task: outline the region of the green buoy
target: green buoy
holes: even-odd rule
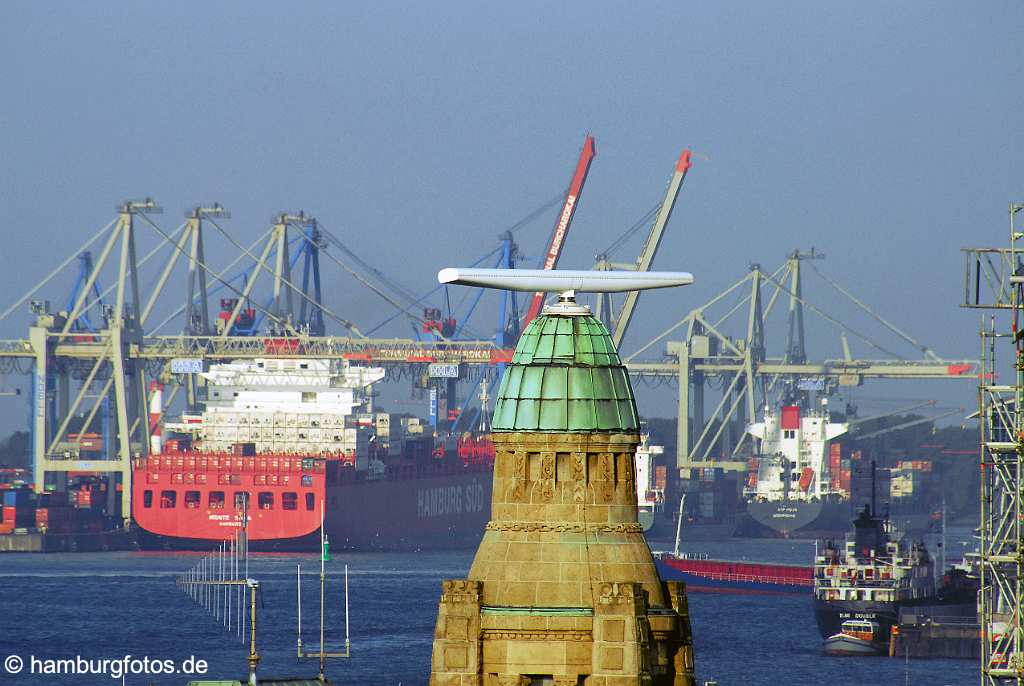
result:
[[[325,536],[323,540],[322,553],[322,562],[328,562],[332,560],[329,550],[329,542]]]

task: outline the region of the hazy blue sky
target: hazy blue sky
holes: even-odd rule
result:
[[[1004,2],[315,3],[4,3],[0,11],[0,208],[4,215],[0,310],[112,216],[123,198],[151,195],[167,209],[160,225],[174,228],[188,206],[217,200],[234,212],[226,227],[248,243],[277,211],[305,209],[367,259],[419,291],[431,287],[438,267],[466,262],[492,249],[499,231],[565,188],[585,131],[595,134],[598,151],[561,266],[581,268],[659,199],[682,146],[698,154],[655,267],[692,270],[698,282],[688,289],[646,295],[626,347],[635,346],[744,273],[752,260],[774,268],[791,249],[816,247],[829,257],[820,267],[946,357],[975,356],[977,316],[957,309],[962,283],[960,246],[1006,242],[1006,203],[1024,198],[1021,185],[1024,56],[1017,31],[1024,16],[1020,2]],[[381,301],[326,264],[330,308],[366,327],[382,319]],[[886,387],[870,393],[922,397],[928,393],[969,405],[974,391],[965,383],[956,391]],[[536,259],[555,219],[553,211],[520,234],[523,252]],[[838,336],[828,327],[812,325],[811,356],[837,356]],[[837,311],[908,357],[914,350],[882,335],[847,308]],[[24,336],[28,311],[0,321],[0,336]],[[25,416],[21,401],[0,399],[0,414],[13,421]],[[224,263],[230,253],[211,237],[210,261]],[[807,293],[826,308],[836,302],[831,292]],[[642,411],[671,413],[643,398]],[[71,278],[48,293],[59,302]],[[156,237],[142,230],[139,242],[150,246]],[[408,335],[408,324],[395,325],[391,334]],[[635,257],[636,240],[620,258]],[[854,341],[854,354],[873,356]]]

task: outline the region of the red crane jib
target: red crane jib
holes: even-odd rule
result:
[[[587,135],[565,199],[550,241],[543,265],[544,270],[555,269],[563,247],[576,208],[592,161],[596,153],[593,136]],[[523,329],[535,318],[539,315],[545,296],[544,292],[536,292],[533,297],[523,323]]]

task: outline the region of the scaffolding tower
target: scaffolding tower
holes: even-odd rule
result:
[[[1024,684],[1024,608],[1022,604],[1024,569],[1024,503],[1022,461],[1024,454],[1024,336],[1024,235],[1015,228],[1024,204],[1009,205],[1009,248],[965,248],[964,307],[991,310],[980,317],[981,359],[979,382],[979,420],[981,445],[980,512],[980,569],[979,618],[981,626],[981,684],[986,685]]]

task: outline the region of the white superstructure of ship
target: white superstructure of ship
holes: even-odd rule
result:
[[[816,551],[814,571],[814,593],[816,599],[826,601],[904,602],[925,599],[935,594],[934,564],[923,543],[910,541],[887,525],[884,536],[880,535],[877,543],[866,544],[858,540],[857,533],[847,536],[841,549],[837,549],[833,542],[827,542],[822,550]]]
[[[348,361],[307,358],[259,358],[211,365],[201,376],[206,382],[205,406],[201,414],[183,414],[179,422],[165,422],[163,430],[190,437],[195,449],[204,452],[231,452],[241,445],[247,445],[257,454],[283,454],[317,456],[340,456],[354,462],[357,468],[365,468],[369,452],[366,447],[372,431],[359,425],[354,415],[364,401],[366,389],[386,376],[383,368],[351,365]]]
[[[744,491],[747,497],[761,502],[818,500],[843,494],[833,488],[829,451],[831,441],[848,432],[848,424],[831,421],[826,405],[819,411],[808,411],[795,405],[783,407],[781,413],[770,407],[765,407],[763,421],[748,424],[747,432],[761,441],[757,457],[756,482],[747,486]]]
[[[665,500],[664,482],[659,484],[656,473],[655,457],[664,453],[664,447],[659,445],[651,445],[649,441],[651,435],[645,430],[641,430],[640,443],[637,447],[635,454],[635,482],[637,490],[638,516],[646,531],[653,524],[656,513],[663,509]]]

